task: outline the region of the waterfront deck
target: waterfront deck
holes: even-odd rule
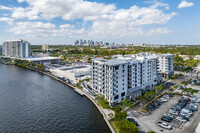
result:
[[[77,88],[76,88],[73,90],[82,96],[84,96],[84,92],[81,90]]]

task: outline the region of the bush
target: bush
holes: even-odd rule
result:
[[[105,109],[106,108],[110,108],[109,104],[105,98],[103,97],[105,96],[97,96],[97,101],[101,106],[101,107]]]
[[[153,131],[147,131],[149,132],[145,132],[148,133],[157,133]]]
[[[118,121],[122,120],[126,118],[127,114],[124,110],[124,112],[121,112],[122,108],[121,106],[118,106],[114,108],[115,114],[115,118],[113,118],[117,121]]]
[[[131,122],[127,120],[123,120],[121,121],[117,121],[116,124],[119,129],[119,132],[122,133],[138,133],[139,131],[138,127],[132,122]]]
[[[132,104],[127,100],[129,99],[123,99],[125,100],[121,101],[121,106],[122,104],[123,108],[128,107]]]
[[[88,82],[88,81],[91,79],[87,78],[84,80]]]
[[[173,95],[183,96],[183,94],[179,93],[175,92],[177,93],[173,93]]]
[[[115,112],[115,118],[113,118],[117,121],[118,121],[122,120],[126,118],[127,114],[124,110],[123,112]]]
[[[122,107],[120,106],[116,106],[114,109],[115,113],[120,112],[122,109]]]
[[[180,85],[175,85],[174,87],[175,89]]]

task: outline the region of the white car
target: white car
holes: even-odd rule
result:
[[[169,99],[169,95],[164,95],[163,98],[167,99],[168,101]]]
[[[173,110],[169,110],[169,113],[173,115],[178,115],[178,112],[177,112]]]
[[[184,119],[183,118],[179,116],[175,118],[177,119],[176,120],[186,123],[188,121]]]
[[[191,111],[187,109],[182,109],[180,113],[189,114],[191,116],[193,114],[192,111]]]
[[[167,99],[162,97],[162,98],[159,99],[163,102],[167,102],[168,100]]]
[[[158,122],[158,126],[159,126],[166,129],[172,130],[172,126],[167,124],[167,123],[162,122]]]
[[[191,115],[187,113],[181,112],[180,111],[180,115],[183,115],[189,118]]]

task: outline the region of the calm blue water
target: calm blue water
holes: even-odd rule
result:
[[[32,71],[22,68],[10,65],[6,65],[0,64],[0,133],[27,133],[32,132],[53,133],[57,133],[61,132],[66,133],[106,133],[110,131],[99,112],[93,104],[85,97],[80,96],[67,86],[45,75]]]

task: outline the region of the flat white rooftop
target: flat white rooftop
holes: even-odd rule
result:
[[[19,58],[23,60],[34,61],[39,61],[50,60],[54,60],[59,59],[61,58],[53,57],[38,57],[32,58],[34,57],[31,57],[27,58]]]

